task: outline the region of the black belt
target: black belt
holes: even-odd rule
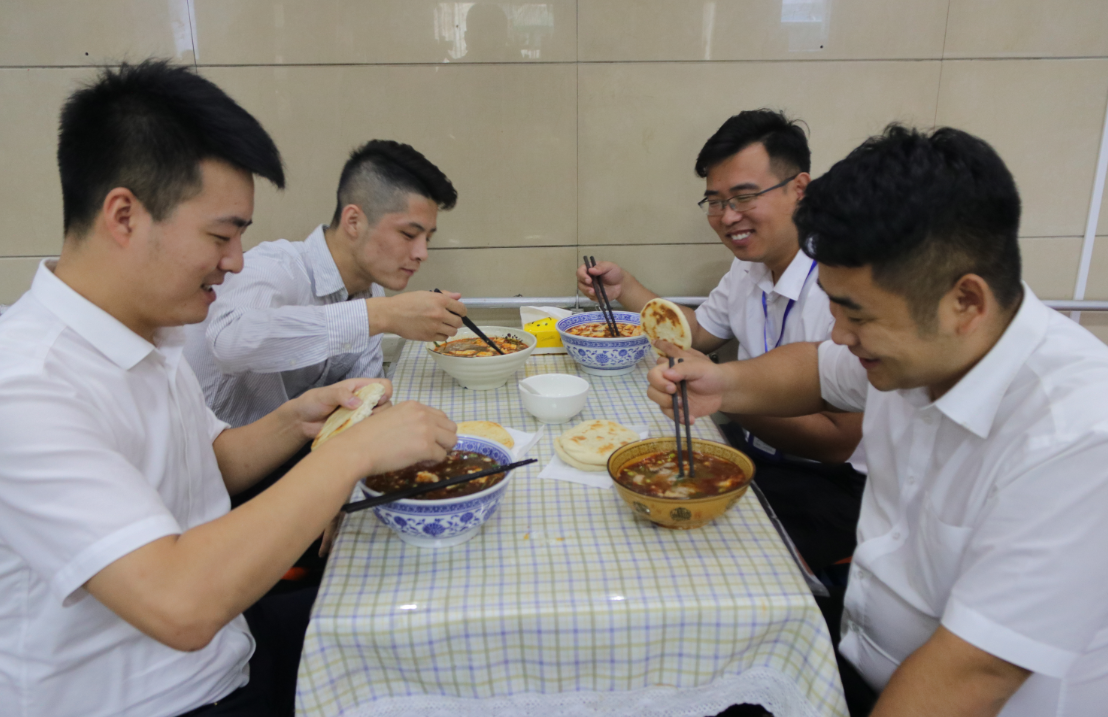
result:
[[[238,688],[222,698],[211,703],[203,705],[180,715],[177,717],[192,717],[196,715],[202,715],[207,713],[219,706],[239,696],[246,686]]]

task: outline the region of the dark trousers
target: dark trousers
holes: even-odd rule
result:
[[[878,695],[865,681],[850,662],[841,656],[838,648],[841,638],[840,627],[846,586],[829,586],[829,597],[814,597],[827,623],[834,647],[836,659],[845,694],[848,709],[851,717],[867,717],[875,705]]]
[[[856,546],[856,532],[865,478],[848,463],[838,464],[769,460],[748,448],[742,428],[734,422],[721,427],[731,444],[749,454],[756,466],[755,481],[809,568],[816,573],[837,562],[851,557]]]

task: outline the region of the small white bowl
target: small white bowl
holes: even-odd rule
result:
[[[563,374],[543,374],[530,377],[519,382],[519,390],[522,402],[527,411],[542,423],[555,424],[565,423],[582,411],[586,403],[590,385],[588,381],[575,375]],[[528,392],[524,386],[534,389],[535,393]]]
[[[522,340],[528,347],[516,353],[483,357],[460,357],[448,356],[436,353],[434,343],[425,343],[426,350],[437,365],[464,388],[475,390],[490,390],[505,385],[509,377],[523,367],[537,345],[537,337],[520,329],[495,326],[482,326],[478,327],[490,338],[508,336]],[[450,341],[474,336],[473,332],[468,329],[461,329]]]

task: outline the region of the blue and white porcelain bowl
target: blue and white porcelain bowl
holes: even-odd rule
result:
[[[563,344],[571,358],[588,374],[600,376],[616,376],[632,372],[638,362],[648,355],[653,355],[648,336],[643,335],[617,338],[606,337],[602,338],[583,337],[567,333],[568,329],[582,324],[605,321],[603,313],[596,311],[573,315],[559,320],[556,325]],[[642,317],[636,312],[613,311],[616,322],[639,325]]]
[[[406,542],[419,547],[440,548],[458,545],[474,537],[485,522],[494,514],[503,498],[512,476],[511,471],[500,482],[477,493],[453,498],[434,500],[405,499],[372,508],[378,519]],[[479,437],[460,435],[454,449],[477,452],[491,457],[500,464],[512,463],[513,459],[508,449],[499,443]],[[364,497],[375,497],[381,494],[360,483],[359,487]]]

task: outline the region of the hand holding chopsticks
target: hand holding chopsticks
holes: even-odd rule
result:
[[[464,325],[468,328],[479,338],[499,354],[503,355],[503,351],[480,330],[468,317],[460,315],[452,311],[449,312],[460,317]],[[434,293],[442,293],[438,288],[434,288]]]
[[[356,512],[364,509],[397,501],[488,476],[507,472],[515,468],[534,463],[538,460],[532,458],[509,464],[500,465],[478,472],[456,476],[437,482],[418,485],[371,498],[349,503],[342,506],[342,512],[347,513]]]
[[[675,430],[676,454],[679,471],[678,478],[695,477],[694,460],[692,445],[690,422],[688,407],[687,381],[681,380],[679,384],[681,396],[680,406],[676,390],[672,396]],[[684,423],[687,448],[683,455],[681,440],[681,426],[682,418]],[[673,357],[668,357],[669,367],[673,368],[675,361]],[[685,464],[686,460],[688,468],[686,473]],[[678,363],[684,359],[677,359]]]
[[[616,321],[607,296],[603,281],[600,277],[594,277],[594,284],[596,291],[597,300],[611,336],[618,338],[620,335]],[[595,257],[585,255],[584,260],[586,269],[595,268],[596,264]]]

